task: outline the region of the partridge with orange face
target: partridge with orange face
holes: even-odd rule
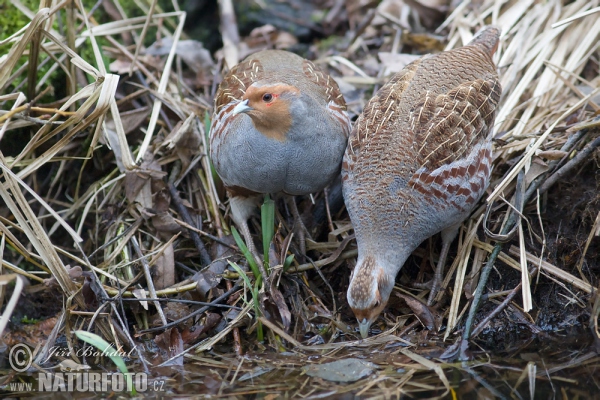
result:
[[[257,254],[246,222],[255,209],[258,195],[268,193],[281,193],[292,195],[309,194],[321,190],[339,174],[342,159],[351,127],[344,99],[335,81],[311,62],[290,52],[275,50],[266,50],[251,55],[232,69],[224,78],[216,94],[213,119],[210,131],[210,157],[229,194],[233,221],[240,229],[251,251]],[[291,209],[297,215],[294,202]]]
[[[351,133],[342,168],[344,198],[355,232],[358,248],[357,264],[352,274],[347,295],[348,301],[358,321],[361,335],[366,338],[371,324],[379,315],[389,299],[397,274],[408,257],[422,241],[441,231],[443,243],[429,298],[430,305],[439,289],[446,256],[461,223],[468,217],[487,187],[491,171],[491,134],[501,90],[492,56],[497,48],[500,32],[497,28],[489,26],[479,31],[465,47],[419,58],[398,73],[370,100]]]

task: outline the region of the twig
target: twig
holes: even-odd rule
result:
[[[194,226],[187,223],[186,222],[176,218],[174,218],[174,221],[191,231],[195,232],[212,240],[235,251],[240,251],[236,246],[230,244],[223,240],[200,229],[194,227]]]
[[[191,318],[201,314],[205,312],[209,309],[213,307],[217,304],[221,302],[236,291],[240,289],[240,286],[234,285],[233,287],[223,294],[211,302],[209,306],[205,306],[199,309],[180,319],[167,324],[163,326],[151,328],[137,332],[140,334],[157,331],[164,330],[177,325]]]
[[[193,223],[191,217],[182,203],[177,190],[173,184],[170,181],[168,184],[170,194],[176,209],[183,219],[188,225],[193,226]],[[192,240],[200,255],[202,263],[205,265],[209,265],[212,261],[198,233],[188,228],[188,232]]]
[[[519,291],[522,285],[522,282],[518,282],[520,283],[512,290],[510,292],[506,297],[504,301],[500,304],[487,316],[478,324],[471,334],[471,338],[475,337],[482,332],[486,325],[499,313],[505,308],[507,307],[514,297]]]
[[[134,249],[141,262],[147,282],[149,292],[151,297],[156,298],[156,292],[148,263],[141,250],[137,241],[136,237],[131,237],[131,242]],[[155,301],[154,304],[164,325],[167,323],[166,318],[160,305],[160,303]]]
[[[242,347],[240,334],[239,327],[235,326],[233,329],[234,346],[236,354],[239,358],[243,356],[243,351]],[[230,290],[232,289],[232,285],[231,281],[227,280],[226,283],[227,289]]]
[[[123,298],[119,299],[113,298],[109,298],[105,301],[121,301],[130,302],[149,301],[168,302],[172,302],[184,304],[198,305],[203,306],[207,306],[217,308],[224,308],[240,310],[242,309],[240,307],[223,304],[214,304],[209,302],[205,302],[189,300],[180,299],[162,298]]]

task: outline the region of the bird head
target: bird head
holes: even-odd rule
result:
[[[296,100],[300,93],[299,89],[293,86],[282,84],[263,86],[255,84],[248,87],[240,101],[233,110],[234,115],[243,113],[248,115],[251,119],[256,129],[266,136],[280,141],[284,141],[289,130],[293,123],[291,107],[298,106]]]
[[[395,275],[391,276],[385,268],[372,257],[367,257],[359,260],[352,274],[347,294],[348,302],[356,317],[358,322],[361,335],[364,339],[368,336],[369,328],[379,315],[387,303],[391,292],[393,288]]]

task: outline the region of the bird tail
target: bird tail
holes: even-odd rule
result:
[[[499,28],[491,25],[486,25],[479,30],[474,36],[472,40],[468,44],[468,46],[477,46],[485,48],[488,53],[492,56],[496,51],[498,47],[499,39],[501,31]]]

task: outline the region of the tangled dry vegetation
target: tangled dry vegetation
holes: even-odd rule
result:
[[[312,234],[306,258],[298,254],[285,271],[282,265],[297,250],[290,236],[292,216],[278,201],[270,242],[268,274],[259,286],[232,237],[226,197],[207,157],[207,136],[213,97],[223,69],[257,48],[295,46],[296,38],[272,27],[263,27],[240,39],[229,2],[221,2],[223,49],[213,56],[198,43],[184,38],[185,13],[144,10],[148,17],[128,18],[122,14],[112,22],[100,24],[77,2],[53,2],[50,7],[32,11],[13,1],[32,22],[1,43],[8,53],[0,55],[0,196],[0,216],[2,272],[0,295],[5,304],[0,326],[7,343],[22,340],[50,343],[76,329],[90,330],[125,348],[137,347],[140,360],[149,358],[137,344],[153,339],[162,352],[162,360],[182,360],[181,353],[196,354],[230,342],[238,354],[265,349],[328,352],[357,346],[375,348],[399,342],[412,345],[424,340],[424,331],[449,345],[477,337],[486,328],[511,325],[509,315],[533,331],[566,329],[562,321],[547,322],[546,309],[571,306],[586,334],[598,339],[600,200],[598,196],[597,151],[600,102],[598,1],[483,1],[477,4],[466,0],[452,9],[426,6],[416,1],[383,1],[377,8],[358,1],[329,1],[321,23],[329,31],[344,35],[329,47],[313,45],[308,52],[338,80],[354,116],[359,113],[373,90],[419,54],[462,46],[482,23],[497,24],[503,31],[496,61],[500,71],[503,93],[495,129],[494,177],[481,206],[464,225],[447,267],[438,309],[429,309],[419,301],[428,293],[410,288],[410,281],[425,281],[439,246],[434,239],[415,252],[396,288],[397,300],[380,321],[381,334],[360,342],[344,297],[356,253],[350,224],[337,187],[299,202]],[[439,368],[410,349],[401,351],[412,371]],[[32,327],[21,327],[15,320],[34,313],[48,320]],[[57,68],[65,73],[65,87],[55,88],[49,77]],[[443,357],[470,356],[468,348],[449,348]],[[150,27],[159,39],[151,46],[143,47]],[[486,300],[480,313],[472,305],[484,294]],[[254,339],[260,326],[266,338],[261,344]],[[41,63],[50,69],[44,77],[37,74]],[[66,97],[42,101],[58,91]],[[93,50],[83,59],[84,44]],[[254,232],[263,231],[257,218]],[[448,387],[441,368],[441,382]]]

